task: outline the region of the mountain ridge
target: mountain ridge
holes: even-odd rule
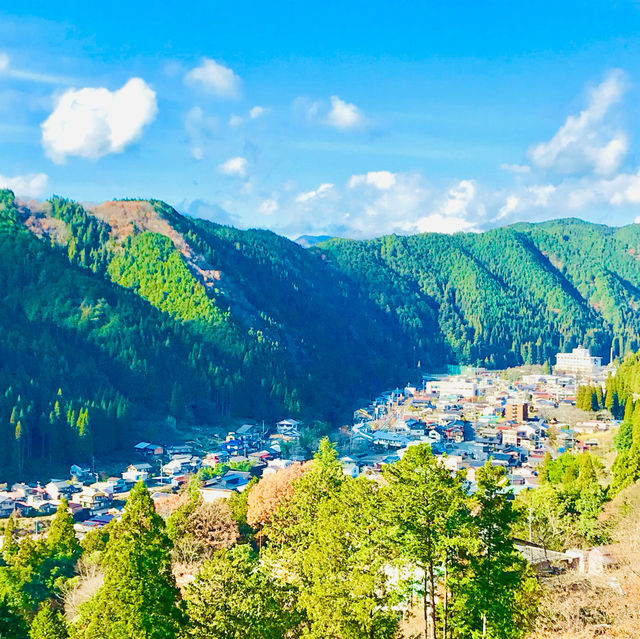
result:
[[[615,228],[572,219],[500,227],[483,233],[392,235],[366,240],[329,239],[308,248],[265,229],[242,230],[182,215],[160,200],[114,201],[84,206],[57,196],[42,204],[18,202],[10,191],[0,191],[0,297],[10,313],[0,314],[0,327],[5,333],[5,363],[0,368],[0,437],[7,447],[7,464],[86,455],[98,446],[119,447],[141,432],[140,421],[160,424],[169,413],[181,423],[215,423],[227,414],[270,420],[287,414],[341,423],[360,399],[454,362],[497,367],[553,361],[554,354],[582,343],[606,358],[612,346],[616,357],[637,349],[640,342],[640,231],[637,225]],[[41,348],[61,360],[59,380],[26,354]],[[119,419],[109,417],[118,405]]]

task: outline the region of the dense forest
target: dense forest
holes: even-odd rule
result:
[[[478,234],[391,236],[363,242],[333,239],[306,248],[266,230],[243,230],[183,216],[161,201],[131,200],[84,206],[56,196],[43,204],[18,202],[10,191],[0,191],[0,466],[11,476],[49,464],[83,461],[130,443],[135,436],[161,436],[169,415],[182,422],[211,424],[228,415],[270,420],[289,414],[339,423],[360,399],[453,362],[497,367],[553,361],[554,354],[582,343],[596,354],[622,356],[640,346],[640,228],[635,225],[616,229],[574,220],[515,225]]]

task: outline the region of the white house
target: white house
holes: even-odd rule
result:
[[[151,473],[152,468],[150,464],[146,463],[142,463],[138,464],[132,464],[127,467],[126,471],[122,473],[122,478],[127,481],[136,483],[139,481],[146,481]]]

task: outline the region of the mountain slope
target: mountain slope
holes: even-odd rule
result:
[[[553,361],[555,353],[582,343],[606,357],[612,344],[617,356],[640,345],[640,231],[636,225],[617,229],[571,220],[510,226],[478,234],[391,236],[361,242],[334,238],[306,248],[268,231],[237,229],[183,216],[161,201],[127,200],[85,206],[57,197],[43,204],[21,205],[7,190],[0,193],[0,355],[0,437],[5,449],[4,466],[14,471],[30,463],[65,461],[118,447],[150,426],[153,435],[171,413],[181,422],[213,423],[226,414],[270,420],[288,413],[340,422],[358,399],[451,361],[500,367],[527,362]]]

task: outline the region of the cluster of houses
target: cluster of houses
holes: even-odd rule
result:
[[[82,464],[72,464],[67,478],[52,479],[44,485],[17,483],[0,491],[0,518],[7,518],[16,510],[21,516],[46,516],[54,513],[62,499],[66,500],[76,523],[76,530],[81,534],[106,524],[119,514],[132,487],[141,480],[151,488],[154,499],[162,499],[188,481],[190,477],[204,467],[214,468],[218,465],[243,466],[249,470],[228,470],[220,476],[216,475],[202,483],[202,496],[205,501],[228,497],[232,492],[244,490],[253,477],[259,477],[264,472],[274,472],[291,461],[281,459],[281,449],[284,442],[294,442],[300,438],[302,423],[294,419],[287,418],[268,429],[255,424],[245,424],[227,435],[226,439],[210,451],[197,450],[193,444],[185,443],[165,445],[152,442],[139,442],[133,448],[134,460],[118,475],[100,479],[94,469]]]
[[[558,354],[558,364],[552,374],[527,374],[514,381],[508,379],[499,372],[467,367],[463,373],[425,377],[420,388],[412,385],[387,391],[354,412],[354,423],[350,431],[350,453],[342,459],[349,474],[376,473],[383,464],[398,460],[410,446],[427,442],[436,456],[441,456],[445,465],[453,471],[465,470],[470,492],[474,491],[476,470],[487,462],[506,467],[513,494],[538,486],[537,467],[548,452],[554,455],[569,450],[583,450],[599,446],[595,434],[609,429],[616,424],[612,419],[583,421],[570,425],[548,417],[560,406],[574,406],[578,384],[590,382],[603,385],[611,369],[600,366],[600,358],[592,358],[587,350],[580,347],[565,358]],[[570,373],[562,369],[566,360],[570,362]]]
[[[611,420],[591,420],[569,426],[547,418],[550,408],[575,405],[577,385],[584,382],[586,366],[578,373],[555,370],[553,374],[529,374],[511,382],[498,372],[469,368],[457,374],[425,377],[420,387],[412,385],[383,392],[369,404],[355,411],[353,423],[339,449],[344,473],[353,477],[361,475],[376,477],[385,465],[399,460],[411,446],[427,443],[448,469],[465,472],[469,493],[475,490],[476,471],[487,462],[505,467],[514,494],[537,486],[537,468],[547,452],[554,455],[565,450],[596,447],[595,434],[612,426]],[[162,499],[185,483],[202,468],[216,469],[201,475],[209,478],[201,483],[202,500],[213,501],[243,491],[253,479],[305,459],[302,455],[283,455],[283,451],[293,449],[301,434],[302,423],[289,417],[270,427],[247,423],[239,427],[211,450],[199,450],[190,443],[165,445],[152,442],[140,442],[133,447],[134,460],[118,475],[99,479],[92,469],[78,464],[71,466],[68,478],[51,480],[43,486],[19,483],[0,491],[0,517],[8,517],[15,509],[24,515],[51,515],[63,497],[67,500],[80,534],[104,525],[119,514],[129,490],[141,480],[151,488],[154,499]],[[605,371],[590,360],[591,382],[604,383]],[[583,349],[571,355],[570,362],[575,369],[584,355]],[[553,428],[553,446],[549,436]]]

